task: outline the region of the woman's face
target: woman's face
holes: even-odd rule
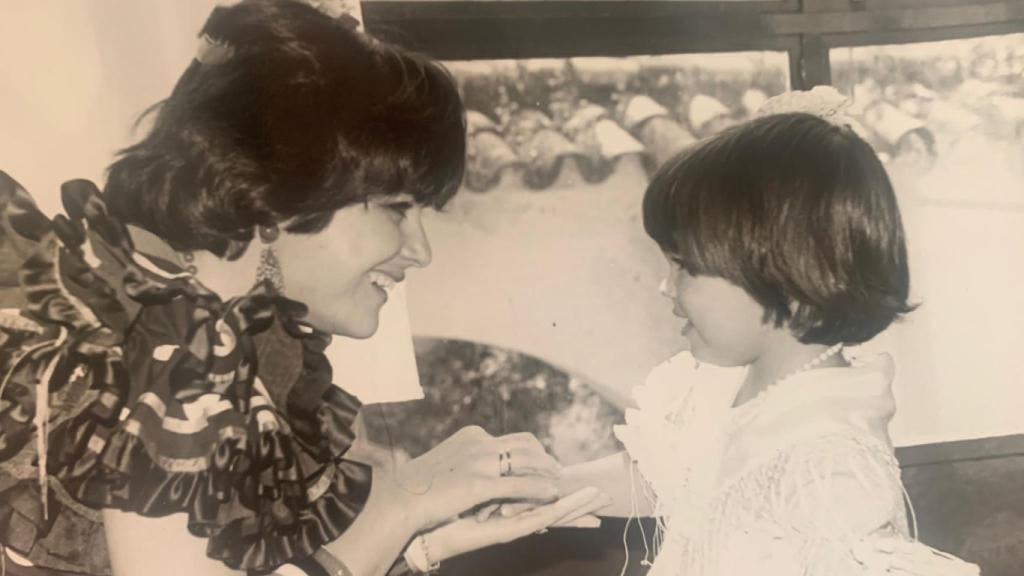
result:
[[[771,324],[764,322],[764,309],[742,288],[720,277],[690,274],[667,254],[669,273],[661,285],[661,293],[673,303],[673,314],[683,320],[682,334],[690,344],[690,351],[697,360],[721,366],[737,366],[750,364],[760,356],[775,329]]]
[[[284,279],[286,296],[306,304],[310,310],[306,320],[318,329],[334,334],[356,338],[368,338],[377,331],[380,310],[388,298],[388,290],[405,279],[405,271],[411,266],[424,267],[431,262],[431,250],[421,219],[424,207],[414,202],[409,194],[376,198],[338,210],[327,227],[317,234],[292,234],[283,232],[275,244]]]

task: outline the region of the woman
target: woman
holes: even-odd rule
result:
[[[323,351],[332,333],[361,339],[373,334],[389,288],[403,279],[406,268],[430,264],[430,249],[419,218],[424,209],[443,206],[456,190],[462,175],[465,149],[462,105],[451,79],[439,64],[368,39],[347,19],[334,19],[293,0],[248,0],[213,11],[203,28],[201,48],[167,100],[156,107],[153,129],[112,164],[103,193],[87,181],[69,182],[61,189],[67,215],[47,221],[16,182],[0,172],[0,423],[0,538],[13,556],[46,567],[96,574],[106,570],[97,509],[102,509],[113,574],[267,574],[285,566],[314,574],[382,574],[410,569],[424,571],[442,559],[586,515],[602,502],[590,491],[555,501],[558,466],[530,435],[492,438],[479,429],[465,429],[423,456],[403,464],[371,466],[353,431],[359,401],[333,384]],[[482,522],[459,515],[483,503],[505,499],[549,502],[529,514]]]

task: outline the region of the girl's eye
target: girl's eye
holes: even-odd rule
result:
[[[671,259],[674,265],[678,267],[681,271],[691,276],[697,276],[696,268],[688,261],[678,257],[672,255]]]
[[[384,207],[400,217],[404,217],[408,211],[412,209],[414,205],[413,202],[407,201],[398,201],[396,202],[391,202],[384,204]]]

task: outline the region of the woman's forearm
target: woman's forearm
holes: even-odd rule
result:
[[[369,499],[361,512],[340,538],[324,546],[326,550],[343,562],[353,574],[361,576],[384,576],[400,556],[418,528],[408,506],[404,505],[395,491],[396,487],[390,474],[376,469]]]
[[[577,465],[569,466],[563,469],[560,484],[560,493],[567,494],[588,486],[597,488],[612,498],[613,503],[600,511],[599,515],[611,517],[628,517],[634,514],[641,516],[651,516],[654,512],[651,504],[643,494],[641,487],[642,479],[625,451],[607,457]]]
[[[181,513],[158,518],[151,518],[107,508],[103,512],[104,528],[106,534],[112,574],[116,576],[177,576],[184,573],[193,576],[244,576],[243,572],[230,569],[222,562],[206,557],[207,540],[193,535],[188,531],[188,515]]]

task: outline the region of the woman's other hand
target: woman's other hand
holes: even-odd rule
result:
[[[431,560],[442,561],[475,550],[489,546],[509,542],[550,527],[565,526],[593,527],[600,524],[593,514],[611,503],[611,499],[595,488],[585,488],[553,502],[543,504],[514,516],[494,515],[480,522],[475,515],[462,517],[422,535],[432,554]]]
[[[523,433],[495,437],[478,427],[465,427],[428,452],[379,475],[374,481],[388,482],[399,502],[405,502],[410,521],[417,531],[427,530],[448,521],[478,505],[497,500],[522,500],[548,503],[558,496],[558,481],[561,465],[549,455],[534,435]]]

